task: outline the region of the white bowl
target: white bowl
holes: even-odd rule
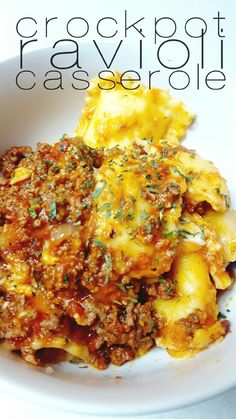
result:
[[[236,366],[235,359],[236,327],[235,320],[236,308],[234,302],[235,289],[225,292],[220,303],[222,312],[226,313],[226,303],[231,311],[227,316],[231,323],[232,332],[228,334],[224,340],[215,344],[192,359],[182,360],[171,359],[163,350],[155,349],[143,357],[120,367],[111,367],[105,371],[97,371],[92,368],[84,368],[66,363],[56,366],[50,375],[43,369],[27,366],[10,354],[0,350],[0,386],[26,399],[65,410],[94,415],[140,415],[177,408],[211,397],[228,389],[236,384]],[[12,59],[0,64],[1,79],[0,84],[1,99],[0,106],[0,152],[11,146],[24,144],[35,145],[37,141],[49,142],[61,137],[64,132],[71,134],[83,104],[85,93],[71,89],[71,69],[64,78],[65,88],[60,91],[46,91],[42,86],[45,72],[49,70],[49,56],[51,51],[46,49],[26,55],[27,68],[35,71],[37,84],[34,89],[27,91],[19,90],[15,84],[15,77],[18,71],[19,58]],[[235,120],[233,101],[235,87],[231,81],[222,91],[213,92],[206,89],[198,91],[193,87],[174,95],[179,97],[197,113],[197,120],[189,131],[184,144],[188,147],[197,149],[202,156],[214,161],[228,181],[235,203],[236,189],[234,178],[236,144],[233,137]],[[84,43],[81,48],[86,60],[84,66],[91,76],[95,75],[98,69],[102,70],[101,61],[95,58],[92,49]],[[128,69],[130,65],[131,55],[127,49],[116,62],[116,69]],[[165,78],[161,76],[159,86],[166,87]],[[109,52],[112,45],[108,44],[104,47]]]

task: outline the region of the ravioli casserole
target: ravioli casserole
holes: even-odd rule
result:
[[[80,362],[104,369],[110,364],[121,365],[148,352],[155,346],[164,348],[174,357],[192,356],[225,336],[231,327],[228,320],[220,318],[217,302],[218,290],[224,290],[232,285],[227,266],[236,259],[236,214],[230,207],[230,198],[226,182],[212,163],[203,159],[195,152],[179,144],[194,116],[183,104],[170,96],[167,91],[140,86],[137,90],[126,90],[118,82],[113,90],[100,89],[96,78],[91,84],[83,111],[73,138],[65,135],[53,145],[39,143],[35,151],[28,147],[11,147],[0,158],[0,339],[4,346],[20,356],[28,363],[41,366],[63,361]],[[113,80],[120,79],[117,73]]]

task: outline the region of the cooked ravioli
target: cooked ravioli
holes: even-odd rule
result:
[[[74,134],[82,137],[87,145],[94,148],[102,147],[106,147],[110,148],[119,145],[124,147],[129,144],[129,141],[135,139],[152,139],[157,145],[162,138],[174,144],[178,144],[179,140],[184,136],[186,130],[191,123],[194,117],[193,113],[187,109],[185,105],[180,101],[171,97],[167,91],[159,89],[149,89],[141,84],[137,90],[127,90],[118,83],[113,90],[102,90],[98,85],[100,79],[94,79],[91,83],[86,100],[84,109]],[[109,89],[112,83],[103,83],[101,87]],[[112,80],[118,82],[119,78],[119,73],[116,73]],[[132,82],[125,86],[132,88]]]

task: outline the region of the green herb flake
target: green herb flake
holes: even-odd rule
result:
[[[227,209],[228,208],[230,207],[230,199],[228,195],[223,195]]]
[[[45,161],[46,165],[51,166],[54,164],[54,161],[46,159]]]
[[[68,136],[67,134],[63,134],[63,135],[59,140],[60,142],[61,140],[61,142],[65,140]]]
[[[140,217],[143,221],[144,220],[148,218],[148,215],[146,211],[144,210],[143,210],[140,215]]]
[[[31,217],[31,218],[35,219],[37,216],[37,214],[34,208],[28,208],[27,210],[29,214]]]
[[[66,144],[61,144],[60,147],[60,151],[64,152],[68,149],[67,148]]]
[[[138,299],[130,297],[125,297],[125,300],[129,301],[133,303],[138,303]]]
[[[187,176],[182,173],[177,167],[174,167],[173,169],[174,173],[176,173],[187,182],[190,182],[191,183],[193,179],[193,176]]]
[[[26,153],[25,153],[24,157],[25,155],[25,158],[29,159],[32,155],[32,153],[30,152]]]
[[[115,299],[114,298],[113,303],[120,305],[121,305],[123,304],[119,301]]]
[[[115,213],[114,219],[121,218],[123,216],[124,212],[123,210],[117,210],[116,215]]]
[[[222,320],[227,319],[227,316],[221,312],[219,312],[218,315],[218,320]]]
[[[95,198],[95,199],[99,197],[104,188],[106,184],[105,180],[103,183],[96,187],[95,191],[93,193],[93,198]]]
[[[146,228],[147,235],[148,233],[149,235],[152,231],[152,227],[150,223],[147,223]]]
[[[70,272],[69,272],[65,274],[63,280],[64,284],[68,284],[70,277]]]
[[[57,166],[53,166],[51,169],[52,172],[56,174],[60,172],[60,168]]]
[[[120,284],[118,283],[116,284],[119,289],[124,292],[127,292],[126,288],[124,284]]]
[[[50,207],[49,218],[50,221],[54,220],[56,218],[57,210],[57,206],[56,202],[52,200],[50,203]]]
[[[109,219],[111,216],[111,210],[108,209],[105,213],[105,219]]]
[[[39,257],[42,253],[42,251],[33,251],[33,254],[37,257]]]
[[[104,203],[103,205],[98,208],[98,212],[101,212],[105,210],[110,210],[112,205],[111,203]]]
[[[77,164],[76,162],[72,162],[70,163],[66,166],[66,170],[69,171],[71,171],[76,168]]]
[[[93,185],[93,181],[86,181],[84,184],[85,187],[89,187]]]
[[[190,221],[190,220],[186,215],[185,217],[184,215],[180,217],[180,219],[181,223],[189,223]]]
[[[110,271],[112,271],[112,257],[110,253],[106,253],[104,257],[105,258],[106,268]]]
[[[162,159],[167,156],[168,152],[167,148],[164,148],[161,153],[161,157]]]
[[[174,288],[171,284],[167,289],[167,291],[166,291],[168,296],[172,296],[174,293]]]
[[[106,247],[100,240],[95,238],[94,240],[93,238],[93,243],[100,248],[103,253],[107,252],[106,251]]]
[[[158,172],[157,171],[156,176],[158,179],[159,180],[163,179],[162,178],[162,176],[160,172]]]
[[[157,189],[152,187],[152,185],[147,185],[146,187],[149,191],[151,193],[158,194],[159,192]]]
[[[106,286],[109,282],[109,276],[107,275],[106,274],[104,283]]]

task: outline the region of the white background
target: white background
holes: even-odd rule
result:
[[[31,16],[37,19],[40,42],[32,44],[29,49],[42,48],[48,45],[51,45],[53,40],[64,37],[65,33],[65,29],[64,22],[75,16],[82,16],[92,21],[99,17],[116,15],[126,8],[131,8],[135,13],[135,1],[121,0],[115,2],[103,0],[98,1],[80,0],[17,0],[0,0],[0,61],[18,54],[19,40],[16,34],[15,27],[16,21],[24,16]],[[222,395],[203,403],[173,412],[168,412],[149,416],[158,419],[181,419],[185,418],[192,419],[236,419],[236,389],[233,389]],[[41,418],[46,419],[53,418],[62,419],[82,418],[82,416],[65,413],[54,410],[34,405],[29,402],[19,400],[12,396],[1,392],[0,395],[1,416],[10,419],[37,419]],[[232,30],[233,14],[236,17],[233,0],[195,0],[179,0],[181,7],[186,8],[191,1],[191,6],[196,6],[196,10],[204,12],[205,8],[209,8],[214,4],[215,13],[222,8],[222,4],[227,5],[229,24],[226,26]],[[147,16],[152,14],[156,15],[161,6],[160,16],[171,16],[171,5],[175,0],[163,0],[165,12],[163,14],[163,5],[160,1],[145,0],[143,8],[143,14]],[[53,38],[46,39],[44,35],[44,20],[46,16],[51,17],[58,16],[58,21],[53,29]],[[91,31],[86,40],[93,38],[94,28],[92,26]],[[235,40],[235,30],[234,33],[228,34]],[[230,52],[230,45],[226,46]],[[220,380],[220,377],[215,377],[216,380]]]

